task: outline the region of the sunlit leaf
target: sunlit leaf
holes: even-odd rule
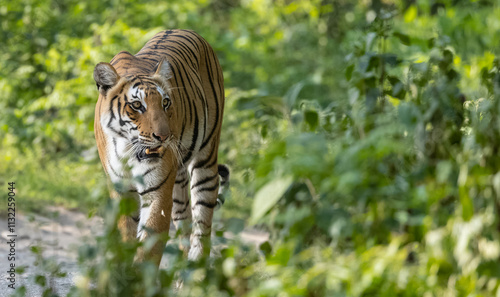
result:
[[[289,111],[291,111],[294,106],[296,102],[300,92],[304,86],[304,82],[300,82],[295,84],[289,89],[284,97],[284,100]]]
[[[290,176],[287,177],[277,178],[271,181],[265,185],[256,193],[253,204],[251,217],[250,221],[252,225],[256,223],[277,203],[277,201],[281,198],[291,184],[292,184],[293,178]]]
[[[413,5],[406,10],[406,11],[404,15],[404,21],[408,23],[413,22],[417,16],[417,7]]]

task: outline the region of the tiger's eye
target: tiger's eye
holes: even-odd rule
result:
[[[135,109],[140,109],[142,106],[141,102],[137,101],[135,101],[131,103],[132,107]]]
[[[171,102],[172,101],[168,98],[164,98],[162,103],[164,107],[164,109],[166,109],[170,106]]]

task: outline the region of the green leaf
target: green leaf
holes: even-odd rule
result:
[[[309,126],[312,131],[313,131],[317,128],[319,121],[319,116],[317,111],[313,110],[308,110],[304,111],[304,117],[306,122]]]
[[[366,51],[369,51],[371,48],[373,44],[376,39],[377,35],[375,32],[371,32],[366,35],[366,44],[365,42]]]
[[[260,244],[259,248],[260,252],[261,250],[265,256],[266,256],[270,255],[272,251],[272,247],[269,241],[265,241],[264,243]]]
[[[253,205],[251,219],[249,223],[254,224],[260,219],[276,204],[286,191],[293,182],[293,178],[289,175],[288,177],[278,178],[271,181],[264,186],[257,192]]]
[[[392,96],[399,99],[404,99],[404,98],[406,94],[405,90],[404,85],[398,78],[393,76],[389,76],[388,79],[392,86],[391,96]]]
[[[222,269],[223,273],[226,277],[230,277],[233,276],[236,270],[236,266],[237,266],[236,262],[234,258],[226,258],[223,263],[222,265]]]
[[[394,32],[393,35],[399,39],[403,44],[408,46],[411,45],[411,41],[409,36],[405,34],[398,32]]]
[[[352,64],[348,66],[345,71],[345,77],[347,81],[350,81],[352,77],[352,75],[354,68],[354,64]]]
[[[351,88],[348,90],[348,94],[349,102],[350,104],[354,104],[358,99],[360,95],[360,90],[356,88]]]
[[[37,246],[34,246],[30,247],[31,252],[38,255],[39,254],[41,254],[41,247]]]
[[[283,115],[286,111],[287,107],[285,100],[291,100],[276,96],[254,96],[256,97],[241,98],[237,100],[235,105],[236,109],[240,110],[244,110],[261,111],[265,114]],[[292,92],[292,97],[298,95]]]
[[[42,295],[42,297],[56,297],[59,295],[57,295],[53,292],[52,288],[48,288],[46,289],[45,289]]]
[[[366,104],[369,109],[370,110],[371,110],[375,107],[376,103],[377,100],[380,95],[380,90],[377,88],[368,88],[366,92]]]
[[[45,287],[46,283],[46,279],[45,276],[41,275],[36,275],[35,278],[35,283],[39,284],[40,286]]]
[[[281,246],[276,249],[276,250],[275,254],[271,256],[268,260],[268,264],[272,265],[275,264],[286,266],[288,263],[292,255],[292,251],[289,247],[285,246]]]
[[[137,210],[138,206],[136,201],[132,198],[125,197],[120,200],[120,206],[119,204],[120,210],[120,214],[126,215],[130,215],[132,213]]]
[[[238,234],[239,233],[244,229],[245,225],[244,220],[237,218],[229,218],[225,223],[226,229],[234,234]]]
[[[404,15],[404,21],[408,23],[413,21],[417,16],[417,8],[414,6],[410,6],[407,10],[405,14]]]
[[[474,208],[471,197],[470,197],[468,192],[468,188],[464,186],[460,186],[459,189],[459,195],[462,213],[462,219],[465,221],[469,221],[472,217],[474,214]]]
[[[293,107],[294,107],[301,90],[302,90],[304,86],[304,82],[299,82],[295,84],[288,90],[283,99],[288,109],[288,111],[291,111]]]
[[[401,63],[401,59],[399,59],[397,55],[393,54],[380,54],[380,58],[382,59],[384,63],[388,64],[393,67],[396,66]]]
[[[264,125],[263,123],[260,131],[261,135],[261,136],[264,140],[267,136],[269,131],[268,126],[268,125],[264,123]]]
[[[436,38],[434,37],[427,39],[427,45],[429,48],[433,48],[434,47],[436,42]]]
[[[176,245],[169,244],[164,248],[163,253],[165,254],[177,256],[182,254],[182,252],[178,246]]]

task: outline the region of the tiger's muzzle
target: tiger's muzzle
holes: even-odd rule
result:
[[[145,147],[138,152],[137,154],[137,158],[141,161],[147,159],[157,158],[161,158],[162,157],[165,150],[165,148],[163,145],[159,145],[159,146],[153,148]]]

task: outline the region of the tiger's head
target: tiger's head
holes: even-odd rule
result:
[[[157,65],[156,72],[152,75],[128,75],[121,77],[112,65],[108,63],[98,63],[94,70],[94,79],[100,93],[101,107],[99,111],[102,130],[110,141],[124,143],[126,147],[122,149],[129,158],[136,158],[140,161],[147,160],[152,161],[161,159],[169,147],[175,154],[177,150],[178,138],[180,133],[175,109],[172,105],[168,80],[170,76],[170,69],[167,61],[163,60]]]

